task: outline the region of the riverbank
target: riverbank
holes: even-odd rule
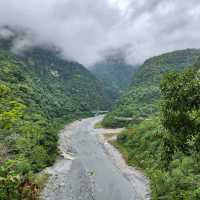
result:
[[[136,194],[137,192],[138,199],[146,200],[150,200],[150,194],[151,194],[150,190],[150,186],[148,178],[146,178],[142,172],[133,167],[129,166],[128,165],[122,154],[113,144],[116,140],[117,139],[117,135],[121,133],[124,129],[122,128],[118,128],[120,129],[102,129],[100,130],[101,134],[98,134],[99,140],[102,144],[104,147],[106,152],[112,160],[117,167],[121,170],[123,174],[130,182],[135,190]]]
[[[46,169],[45,172],[49,174],[49,179],[42,193],[42,200],[69,200],[73,199],[78,200],[100,200],[104,199],[115,200],[148,200],[147,192],[148,190],[148,182],[141,172],[134,170],[127,166],[121,154],[111,145],[106,141],[103,135],[107,130],[103,129],[94,129],[96,123],[102,120],[102,116],[97,116],[99,117],[90,118],[75,122],[65,127],[65,129],[60,133],[59,144],[60,157],[52,167]],[[108,130],[112,132],[115,130]]]

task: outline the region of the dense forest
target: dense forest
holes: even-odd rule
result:
[[[113,143],[123,154],[128,163],[143,170],[150,179],[152,196],[153,200],[163,199],[164,200],[200,200],[200,151],[199,147],[200,123],[200,61],[197,57],[199,50],[185,50],[164,55],[163,59],[162,56],[151,59],[142,66],[138,73],[146,67],[147,75],[135,77],[133,84],[138,86],[142,76],[146,82],[148,80],[155,85],[159,85],[159,96],[157,93],[145,103],[145,111],[148,106],[152,107],[152,102],[159,100],[155,114],[148,115],[142,119],[127,124],[127,129],[121,133]],[[188,52],[187,60],[184,56],[182,62],[179,58],[176,63],[178,67],[173,70],[169,70],[160,78],[153,76],[154,71],[150,71],[157,67],[147,66],[147,64],[157,60],[163,60],[167,56],[169,58],[174,55],[187,55]],[[178,64],[187,61],[183,66],[184,69],[195,60],[197,61],[189,68],[182,70]],[[125,101],[130,104],[130,108],[134,106],[133,110],[142,104],[134,104],[135,101]],[[133,91],[131,86],[129,97]],[[131,111],[131,116],[135,114],[132,109]],[[110,125],[115,126],[116,121]],[[170,59],[168,62],[174,65]],[[136,99],[135,94],[132,98]],[[141,111],[139,108],[139,113],[139,117]],[[136,117],[138,112],[136,112]]]
[[[58,132],[64,124],[78,118],[90,115],[92,110],[107,109],[110,103],[99,81],[87,70],[81,65],[75,62],[67,61],[59,57],[57,52],[52,47],[27,49],[17,55],[12,52],[12,43],[15,38],[0,39],[0,200],[36,199],[43,181],[38,172],[53,163],[57,155],[57,146]]]
[[[103,122],[104,126],[108,127],[125,126],[128,121],[124,120],[123,117],[133,118],[132,122],[138,123],[144,119],[155,114],[158,110],[159,101],[161,92],[159,87],[162,77],[165,72],[172,71],[181,71],[189,67],[194,64],[197,60],[200,54],[200,50],[192,49],[185,49],[187,50],[182,50],[168,53],[148,59],[144,64],[137,69],[133,76],[131,86],[114,106],[111,112],[106,117]]]
[[[94,75],[78,63],[62,59],[53,46],[28,48],[17,53],[13,51],[13,42],[17,36],[7,39],[0,39],[0,200],[38,199],[38,195],[47,177],[40,173],[44,168],[53,164],[58,154],[57,146],[58,132],[66,123],[82,117],[91,116],[92,111],[110,109],[111,104],[124,92],[130,83],[130,87],[121,98],[113,107],[112,111],[104,118],[102,125],[106,127],[119,127],[126,126],[126,130],[121,133],[113,143],[123,154],[129,164],[143,170],[150,179],[153,200],[163,199],[168,200],[200,200],[200,162],[199,151],[200,139],[199,135],[200,131],[200,50],[190,49],[168,53],[149,59],[140,67],[136,69],[126,64],[124,60],[110,58],[105,63],[97,64],[92,70]]]
[[[109,96],[113,103],[126,91],[130,84],[132,80],[132,78],[136,68],[136,66],[132,66],[127,64],[123,55],[116,54],[118,55],[107,56],[104,61],[97,63],[91,67],[91,71],[97,78],[102,84],[106,92]]]

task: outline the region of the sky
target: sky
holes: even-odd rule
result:
[[[179,49],[192,48],[200,48],[200,0],[41,0],[0,0],[0,26],[21,27],[28,30],[28,34],[15,43],[15,48],[18,49],[31,46],[48,44],[52,44],[61,50],[63,57],[79,62],[87,67],[101,60],[110,53],[114,51],[123,51],[128,63],[133,64],[141,63],[148,58],[162,53]],[[0,35],[5,37],[12,34],[0,29]]]

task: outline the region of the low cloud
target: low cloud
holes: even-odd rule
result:
[[[128,62],[134,64],[143,61],[149,57],[172,50],[188,48],[200,48],[200,0],[194,0],[187,1],[177,0],[89,0],[42,0],[15,0],[17,1],[9,0],[4,1],[0,0],[0,26],[22,27],[28,30],[31,34],[25,36],[16,42],[16,47],[21,48],[27,46],[49,44],[55,45],[62,50],[62,55],[69,59],[75,60],[87,66],[89,66],[103,58],[106,52],[110,55],[110,51],[115,51],[115,49],[126,52],[126,58]],[[4,29],[0,31],[0,37],[9,37],[13,34]]]

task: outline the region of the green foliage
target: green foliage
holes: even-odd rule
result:
[[[57,148],[58,132],[64,124],[78,118],[90,115],[92,110],[107,109],[109,103],[99,82],[84,67],[77,63],[64,60],[58,57],[56,52],[52,50],[37,48],[25,51],[23,55],[17,56],[12,53],[9,49],[10,45],[6,45],[9,41],[0,40],[0,162],[1,166],[0,171],[0,200],[9,200],[36,199],[38,191],[37,181],[31,176],[53,163],[57,155]]]
[[[191,69],[181,73],[171,72],[166,74],[161,85],[162,98],[161,109],[161,117],[154,117],[150,119],[147,119],[137,125],[132,125],[125,131],[119,135],[116,143],[115,144],[122,152],[130,165],[136,166],[144,170],[146,174],[150,179],[152,192],[152,199],[155,200],[161,199],[172,200],[198,200],[200,197],[200,161],[199,157],[200,113],[200,72],[196,69]]]
[[[187,154],[191,153],[192,148],[199,151],[199,147],[200,119],[200,73],[195,70],[189,70],[181,74],[175,73],[170,73],[166,74],[161,84],[161,90],[163,98],[161,110],[162,116],[162,123],[165,129],[165,140],[170,138],[170,142],[166,143],[166,141],[164,146],[168,149],[171,149],[171,154],[177,149]],[[169,152],[168,157],[169,159]]]
[[[112,57],[105,59],[105,61],[95,64],[91,69],[91,71],[101,82],[105,89],[105,91],[113,102],[116,101],[129,86],[131,82],[135,70],[133,66],[128,65],[124,59],[119,57]]]
[[[33,200],[38,198],[38,194],[37,191],[38,189],[36,185],[31,182],[31,176],[30,172],[31,168],[30,164],[27,160],[21,159],[17,159],[19,160],[10,160],[6,161],[3,165],[0,166],[0,199],[12,200],[31,199]]]
[[[121,151],[127,160],[128,164],[138,168],[144,170],[145,174],[150,178],[151,188],[152,193],[151,194],[153,200],[163,199],[168,200],[199,200],[200,176],[200,163],[197,159],[195,154],[190,155],[186,155],[179,151],[176,151],[173,155],[172,161],[169,164],[168,169],[163,168],[163,161],[161,158],[163,150],[162,142],[163,138],[163,134],[160,121],[158,118],[151,118],[153,119],[146,120],[139,124],[129,128],[118,136],[118,140],[115,144],[117,148]]]
[[[3,84],[0,84],[0,96],[1,98],[4,97],[10,93],[10,88]]]
[[[107,116],[102,123],[107,127],[112,127],[117,124],[116,117],[133,117],[135,122],[141,121],[145,118],[157,114],[159,110],[158,102],[160,98],[161,93],[159,88],[160,82],[162,78],[164,73],[172,71],[176,71],[180,72],[189,67],[193,65],[197,60],[200,54],[200,50],[190,49],[186,49],[188,50],[177,51],[161,55],[161,56],[154,57],[146,61],[142,66],[138,68],[134,74],[131,86],[125,94],[121,98],[113,107],[112,111]],[[126,124],[120,123],[120,126],[128,125]]]

